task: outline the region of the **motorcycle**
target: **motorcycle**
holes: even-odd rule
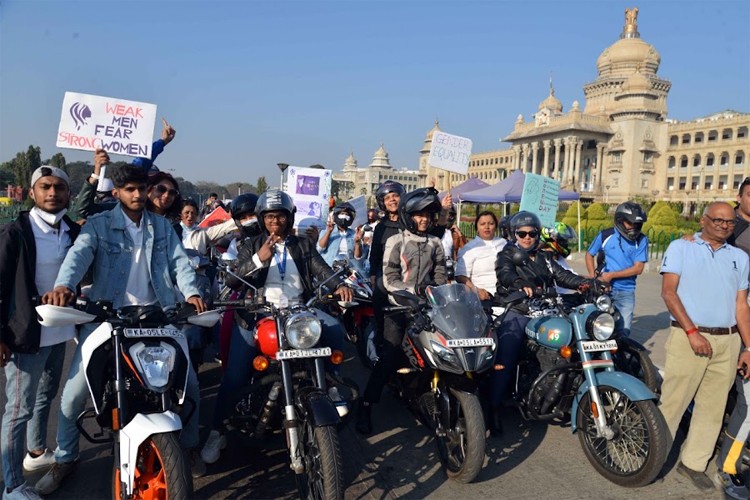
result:
[[[526,327],[526,349],[518,365],[513,401],[526,420],[570,422],[572,432],[577,433],[585,455],[597,472],[614,483],[626,487],[639,487],[651,483],[659,473],[666,459],[671,443],[666,423],[655,402],[657,397],[641,380],[617,370],[613,355],[618,349],[618,342],[612,338],[615,326],[611,298],[590,288],[585,293],[585,300],[567,313],[562,300],[552,287],[528,298],[524,292],[514,292],[501,301],[508,308],[527,300],[530,319]]]
[[[239,300],[215,300],[214,306],[241,309],[257,316],[254,334],[259,353],[251,362],[256,372],[248,387],[239,392],[233,411],[225,423],[228,429],[237,430],[249,436],[260,437],[284,430],[290,460],[290,467],[295,474],[300,497],[304,499],[342,499],[344,494],[343,465],[337,431],[341,416],[347,412],[346,401],[332,401],[338,394],[327,385],[331,376],[326,374],[325,360],[337,365],[343,363],[343,353],[320,345],[321,323],[312,310],[314,303],[323,300],[321,291],[306,304],[277,307],[265,302],[263,294],[228,268],[231,257],[224,260],[225,271],[244,282],[251,290],[250,297]]]
[[[159,306],[127,306],[118,310],[113,308],[111,302],[90,302],[80,297],[73,308],[41,304],[36,309],[43,326],[79,325],[89,323],[102,323],[86,338],[81,347],[83,369],[94,407],[85,411],[78,417],[77,425],[83,436],[92,443],[112,443],[114,459],[112,486],[112,495],[114,499],[149,498],[192,498],[192,480],[188,462],[178,442],[178,436],[182,429],[182,422],[178,414],[185,402],[188,376],[190,366],[188,345],[182,332],[174,326],[187,323],[208,328],[218,321],[218,314],[211,312],[196,314],[194,308],[187,304],[165,312]],[[82,424],[93,418],[101,429],[92,436]],[[186,419],[192,418],[198,402],[187,399],[190,411]]]
[[[477,376],[493,367],[496,341],[477,293],[463,284],[454,283],[443,285],[426,287],[425,300],[407,291],[396,291],[391,295],[397,306],[385,308],[386,312],[405,312],[409,319],[409,325],[401,346],[410,366],[398,370],[395,381],[400,396],[423,423],[433,431],[440,460],[449,478],[461,483],[468,483],[475,479],[482,467],[484,459],[486,431],[482,408],[478,397]]]

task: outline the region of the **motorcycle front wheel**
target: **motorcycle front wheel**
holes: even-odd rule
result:
[[[651,483],[657,476],[666,460],[670,444],[669,434],[665,420],[652,400],[632,401],[617,389],[606,386],[599,386],[599,392],[603,407],[597,409],[604,414],[615,435],[611,440],[598,436],[591,406],[590,393],[586,393],[581,399],[577,415],[578,437],[585,454],[592,465],[602,476],[614,483],[626,487],[640,487]]]
[[[652,392],[658,396],[660,395],[660,379],[658,371],[644,348],[638,344],[628,339],[618,339],[618,348],[613,356],[613,360],[618,370],[631,375],[642,381]]]
[[[188,499],[193,497],[193,491],[192,480],[189,468],[183,452],[174,433],[153,434],[139,446],[135,465],[136,469],[133,494],[130,499],[158,500],[165,499]],[[114,467],[112,485],[112,497],[116,500],[121,500],[125,498],[125,487],[121,481],[119,464],[115,462]]]
[[[297,475],[298,488],[302,499],[311,500],[338,500],[344,498],[343,471],[343,466],[336,427],[332,426],[313,427],[308,420],[304,425],[304,437],[305,473]]]
[[[477,395],[450,389],[450,406],[453,411],[450,419],[451,427],[445,430],[444,435],[435,435],[440,459],[449,478],[460,483],[468,483],[474,480],[481,470],[484,461],[486,433],[483,413],[479,399]]]

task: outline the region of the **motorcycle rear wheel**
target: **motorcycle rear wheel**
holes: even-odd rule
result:
[[[632,401],[617,389],[606,386],[598,386],[603,407],[598,409],[606,415],[607,422],[615,432],[615,437],[610,440],[597,436],[597,430],[591,410],[590,394],[587,392],[580,401],[577,415],[578,437],[584,452],[590,463],[603,477],[616,484],[626,487],[640,487],[651,483],[659,473],[666,460],[671,442],[665,420],[652,400]]]
[[[304,434],[305,473],[296,475],[301,499],[316,500],[338,500],[344,498],[343,471],[343,465],[336,427],[332,426],[312,427],[311,422],[305,422]]]
[[[482,409],[477,395],[450,389],[450,405],[456,408],[455,417],[451,419],[451,429],[445,429],[445,436],[435,436],[440,460],[449,478],[460,483],[469,483],[474,480],[481,470],[484,462],[485,454],[486,431]]]
[[[167,499],[190,499],[193,495],[192,477],[183,452],[174,433],[162,433],[152,435],[142,443],[138,450],[134,485],[132,499],[156,500]],[[125,488],[121,481],[119,464],[115,463],[113,468],[112,491],[112,498],[118,500],[125,498],[124,494]]]

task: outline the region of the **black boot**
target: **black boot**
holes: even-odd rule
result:
[[[489,424],[490,432],[491,436],[496,437],[501,437],[503,433],[502,414],[502,407],[493,407],[490,411],[489,420]]]
[[[363,399],[358,400],[355,428],[359,433],[367,435],[372,434],[371,410],[371,406],[369,403],[365,403]]]

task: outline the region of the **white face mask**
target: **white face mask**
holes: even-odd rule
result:
[[[58,212],[53,214],[42,210],[35,206],[31,210],[40,218],[46,223],[51,226],[58,224],[59,222],[67,212],[67,209],[65,208]]]

